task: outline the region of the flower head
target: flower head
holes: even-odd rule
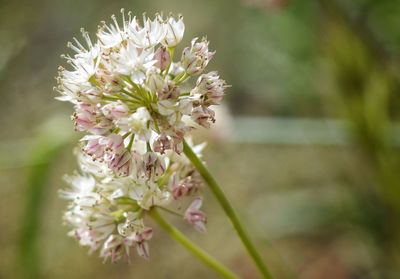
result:
[[[215,121],[215,114],[211,107],[220,103],[227,85],[216,72],[202,74],[215,52],[209,52],[207,39],[192,40],[191,46],[184,49],[180,61],[173,62],[174,49],[182,40],[185,28],[182,17],[175,18],[171,15],[165,19],[158,14],[152,19],[144,15],[141,22],[122,10],[122,21],[113,16],[111,24],[101,23],[96,35],[96,41],[92,40],[87,32],[82,30],[84,45],[74,38],[74,43],[67,44],[75,54],[63,56],[70,65],[70,69],[59,68],[57,91],[62,95],[56,99],[71,102],[75,110],[72,117],[76,130],[85,133],[80,142],[80,148],[76,153],[81,171],[65,178],[70,187],[59,192],[61,196],[70,202],[63,218],[72,228],[70,235],[76,238],[81,245],[88,246],[91,251],[99,250],[102,258],[114,261],[130,257],[132,248],[142,257],[149,258],[149,242],[153,233],[153,229],[145,225],[146,212],[156,206],[167,206],[176,200],[191,196],[201,189],[202,179],[183,153],[183,138],[194,128],[184,120],[190,117],[201,126],[208,127]],[[205,231],[205,215],[199,210],[203,200],[197,197],[184,214],[184,219],[200,231]],[[191,77],[199,75],[194,85],[190,83]]]

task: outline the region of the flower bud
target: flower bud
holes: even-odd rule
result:
[[[115,119],[122,117],[126,117],[128,114],[129,110],[128,106],[120,101],[118,101],[103,106],[101,110],[102,110],[103,114],[108,118]]]
[[[157,62],[154,65],[162,71],[166,70],[168,66],[171,62],[171,58],[169,53],[166,48],[167,47],[161,47],[157,49],[154,54],[154,58]]]
[[[191,96],[193,97],[194,101],[194,105],[199,105],[206,106],[215,105],[219,105],[224,95],[224,91],[227,86],[224,80],[219,79],[218,72],[209,72],[211,73],[204,74],[199,77],[197,81],[196,86],[191,92]]]
[[[183,50],[181,61],[182,66],[189,75],[197,75],[201,73],[207,65],[213,56],[214,56],[215,52],[209,52],[208,47],[209,43],[204,37],[201,42],[197,42],[197,38],[192,40],[190,49],[189,46]]]
[[[180,197],[189,195],[196,191],[200,188],[202,184],[202,180],[200,179],[199,174],[195,171],[190,171],[183,180],[173,183],[172,187],[173,197],[176,199],[180,198]]]
[[[214,123],[215,121],[215,112],[212,110],[206,107],[200,106],[193,108],[191,116],[193,120],[194,121],[198,124],[206,128],[210,128],[210,121]]]
[[[158,137],[154,142],[153,145],[153,151],[158,152],[162,154],[164,154],[166,150],[168,150],[172,148],[171,140],[164,134],[163,134],[159,136]]]
[[[95,126],[96,124],[96,109],[93,105],[85,103],[78,103],[75,107],[75,112],[72,117],[75,123],[75,126],[78,131],[83,131],[88,130]]]
[[[108,134],[113,127],[113,123],[108,119],[104,118],[98,118],[97,121],[96,125],[88,130],[91,133],[95,135],[103,135]]]
[[[157,72],[153,70],[152,71],[148,71],[146,81],[146,85],[150,92],[160,92],[164,90],[165,82],[163,77]]]
[[[99,143],[99,138],[95,138],[95,139],[89,139],[86,145],[83,149],[84,152],[89,155],[93,157],[93,159],[98,159],[103,157],[104,153],[104,147],[103,145]]]

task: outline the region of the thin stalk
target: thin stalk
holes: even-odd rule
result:
[[[216,180],[208,170],[203,163],[194,152],[188,144],[184,141],[183,143],[184,147],[184,153],[192,163],[203,178],[207,183],[213,194],[216,198],[225,212],[225,213],[230,220],[233,226],[246,249],[253,260],[258,269],[263,276],[263,278],[269,279],[273,278],[270,273],[267,267],[264,263],[262,259],[248,235],[240,221],[232,206],[226,197]]]
[[[159,207],[159,209],[175,216],[182,218],[184,217],[183,215],[170,209],[160,206],[157,206],[158,209]]]
[[[170,63],[168,65],[166,70],[165,71],[165,75],[168,75],[169,70],[171,65],[173,62],[174,53],[175,47],[169,47],[167,50],[169,54],[170,58]]]
[[[124,89],[123,90],[122,88],[121,93],[126,95],[132,98],[138,102],[142,102],[142,99],[135,95],[131,92],[128,91]]]
[[[187,80],[187,79],[191,76],[185,72],[183,76],[176,82],[176,84],[180,84]]]
[[[141,104],[141,103],[133,99],[129,99],[122,97],[107,96],[103,95],[102,98],[106,100],[112,101],[116,101],[120,100],[136,104]]]
[[[158,212],[155,208],[154,208],[149,211],[149,215],[170,235],[170,237],[174,239],[187,249],[200,260],[211,268],[219,274],[223,278],[238,279],[238,277],[231,271],[200,248],[183,235],[180,231],[166,221]]]
[[[128,137],[131,133],[132,132],[127,132],[121,137],[124,139]]]
[[[136,134],[132,133],[129,143],[127,147],[127,150],[130,151],[131,151],[132,146],[134,141],[135,135]]]

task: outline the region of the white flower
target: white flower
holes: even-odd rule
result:
[[[133,43],[129,41],[126,46],[122,46],[119,52],[110,54],[110,58],[113,64],[113,70],[118,74],[129,76],[133,82],[139,84],[143,82],[146,77],[146,73],[149,68],[157,62],[153,58],[154,54],[152,49],[147,49],[139,50],[135,47]]]
[[[129,117],[121,118],[116,121],[117,125],[122,128],[126,131],[133,132],[139,139],[148,140],[150,137],[151,132],[148,128],[148,124],[151,119],[151,117],[148,111],[145,107],[141,107],[137,109],[135,113],[131,114]]]
[[[131,21],[130,17],[130,13],[128,13],[129,17],[128,21],[125,20],[125,16],[124,9],[121,9],[123,27],[121,29],[115,15],[111,16],[113,23],[108,26],[104,21],[98,31],[97,36],[102,46],[106,49],[112,48],[120,45],[124,41],[128,39],[128,26],[130,21]]]
[[[112,175],[111,171],[105,163],[98,160],[94,160],[93,157],[91,157],[85,152],[77,148],[74,152],[78,160],[78,163],[80,168],[83,173],[86,173],[97,177],[102,178],[108,177]],[[93,140],[97,140],[95,139],[99,136],[91,136]],[[104,154],[102,152],[101,156]]]
[[[168,204],[170,200],[171,196],[171,192],[161,190],[156,183],[150,181],[145,184],[143,184],[135,189],[135,197],[132,199],[135,199],[141,207],[147,210],[151,208],[153,206],[163,206]]]
[[[119,224],[117,229],[118,229],[119,234],[125,237],[129,236],[139,231],[142,231],[144,228],[143,220],[141,219],[140,218],[138,213],[132,212],[126,212],[122,215],[125,217],[125,222]]]
[[[167,19],[165,26],[166,32],[165,37],[162,42],[165,46],[170,47],[174,47],[180,43],[182,39],[184,34],[185,26],[183,22],[183,17],[181,16],[180,15],[178,20],[175,20],[172,16]]]
[[[94,193],[93,190],[96,184],[95,180],[91,175],[85,176],[80,176],[76,174],[69,176],[64,176],[64,180],[72,187],[68,190],[60,190],[59,193],[62,198],[76,202],[82,205],[85,204],[89,206],[94,204],[99,197],[98,194]]]
[[[75,102],[76,99],[82,99],[81,93],[86,93],[86,99],[90,100],[97,97],[98,93],[97,90],[93,90],[90,82],[91,78],[95,75],[98,65],[96,61],[98,61],[97,57],[87,56],[89,57],[77,57],[72,60],[68,60],[72,67],[73,67],[73,71],[69,71],[61,68],[59,73],[60,77],[58,79],[59,85],[56,89],[64,96],[56,98],[62,101],[70,101]]]
[[[165,80],[156,69],[152,69],[148,71],[147,76],[146,82],[145,84],[147,89],[151,91],[152,92],[159,92],[163,91],[164,87],[166,86],[166,82]]]
[[[62,97],[58,97],[59,100],[66,101],[71,101],[73,102],[81,96],[78,95],[82,92],[87,92],[91,93],[91,79],[95,74],[99,64],[101,50],[98,43],[93,44],[87,32],[82,29],[81,30],[82,35],[86,43],[86,47],[81,44],[76,38],[74,38],[75,44],[70,42],[66,45],[73,50],[76,54],[72,56],[66,55],[62,55],[72,67],[72,70],[67,70],[60,66],[57,91],[59,91]]]
[[[139,23],[134,19],[129,26],[129,36],[132,42],[136,47],[141,48],[149,48],[154,46],[161,42],[165,36],[166,32],[165,25],[161,22],[161,18],[157,15],[154,20],[151,20],[144,15],[143,16],[143,27],[139,25]]]

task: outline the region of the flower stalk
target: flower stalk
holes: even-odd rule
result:
[[[164,219],[158,212],[155,208],[154,208],[149,211],[149,214],[158,225],[174,239],[178,242],[199,259],[204,263],[211,268],[216,272],[223,278],[235,279],[240,278],[231,271],[196,245],[187,238],[178,230]]]
[[[183,146],[184,153],[207,183],[211,191],[223,209],[225,213],[231,222],[238,235],[258,269],[265,279],[273,279],[267,267],[255,247],[240,221],[231,204],[227,198],[216,180],[203,163],[189,145],[185,141],[183,142],[184,148]]]

